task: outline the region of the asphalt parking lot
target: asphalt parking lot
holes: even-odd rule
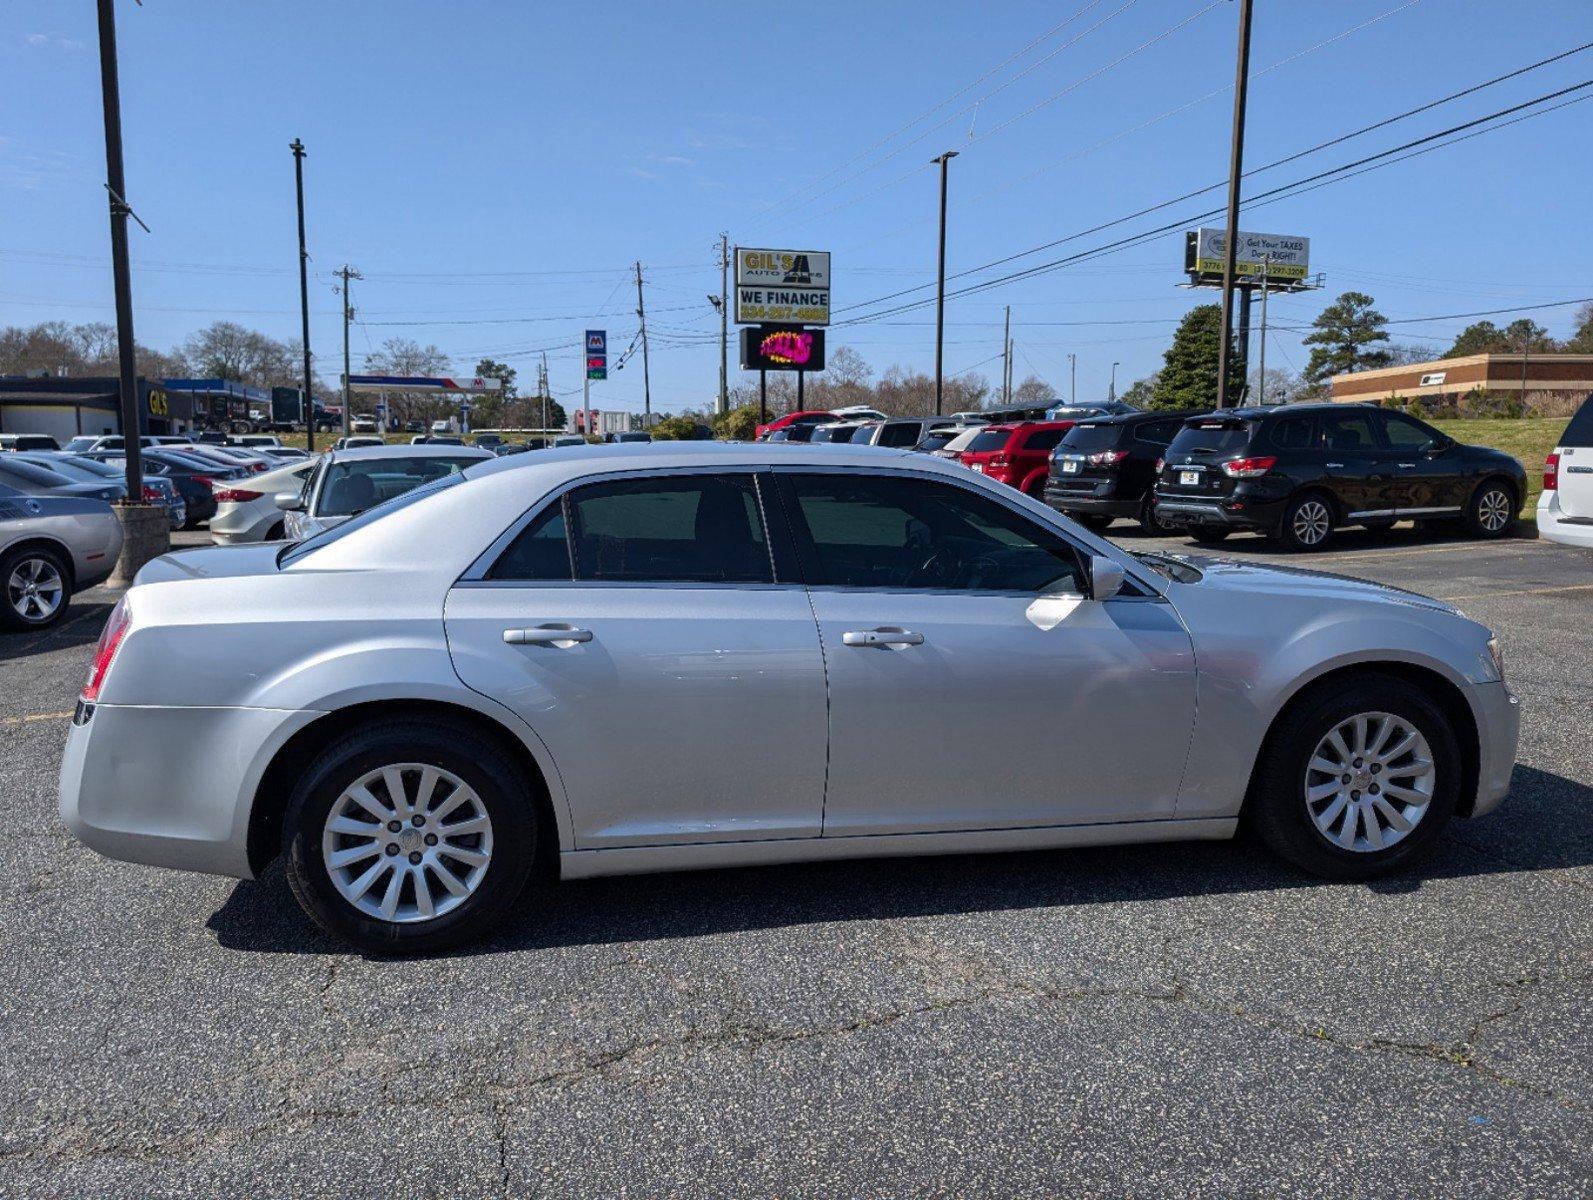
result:
[[[456,957],[394,963],[351,956],[311,931],[278,873],[246,883],[107,862],[73,842],[56,819],[56,773],[68,716],[112,594],[88,593],[52,633],[0,641],[0,1059],[0,1196],[172,1195],[1021,1196],[1587,1196],[1593,1160],[1593,554],[1528,539],[1483,544],[1400,529],[1344,535],[1332,553],[1286,562],[1384,581],[1453,600],[1499,632],[1526,713],[1513,797],[1493,816],[1452,824],[1437,853],[1410,874],[1364,886],[1306,879],[1245,842],[843,864],[600,880],[534,889],[496,939]],[[1233,538],[1220,553],[1250,561],[1283,560],[1257,539]],[[1125,546],[1191,546],[1149,542],[1120,525]]]

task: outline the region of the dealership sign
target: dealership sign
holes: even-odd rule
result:
[[[822,371],[825,366],[825,330],[819,329],[787,328],[760,326],[741,329],[741,367],[746,370],[779,370]]]
[[[787,324],[828,325],[830,310],[830,252],[773,250],[737,247],[735,251],[735,283],[734,320],[739,324],[780,323]]]
[[[1236,278],[1265,276],[1268,280],[1286,283],[1303,281],[1309,274],[1309,238],[1240,231],[1238,235],[1235,269]],[[1195,282],[1221,281],[1224,271],[1227,242],[1226,230],[1218,228],[1203,228],[1186,233],[1185,270]]]

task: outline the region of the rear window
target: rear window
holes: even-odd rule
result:
[[[1568,425],[1564,433],[1557,444],[1577,448],[1593,448],[1593,394],[1590,394]]]
[[[969,450],[973,441],[983,434],[983,429],[976,428],[962,431],[955,435],[942,448],[949,452],[960,452]]]
[[[452,474],[436,479],[430,483],[413,489],[368,509],[344,522],[302,541],[284,548],[277,560],[279,568],[285,568],[298,560],[347,536],[381,518],[420,501],[441,490],[465,482],[462,474]]]
[[[1005,429],[985,430],[977,432],[964,449],[969,452],[975,453],[996,451],[1004,448],[1010,439],[1012,431]]]
[[[356,515],[437,479],[458,474],[481,459],[427,456],[425,457],[367,459],[333,463],[320,490],[317,516]]]
[[[1123,426],[1111,424],[1085,424],[1076,425],[1067,431],[1060,444],[1062,449],[1084,452],[1093,452],[1116,447],[1122,435]]]
[[[1250,422],[1231,420],[1200,420],[1184,426],[1168,446],[1168,456],[1179,454],[1210,455],[1230,454],[1244,450],[1251,440],[1252,427]]]
[[[851,436],[850,441],[857,444],[867,444],[871,441],[874,431],[878,427],[874,425],[864,425],[856,429]]]

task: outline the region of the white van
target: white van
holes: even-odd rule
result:
[[[1538,531],[1543,538],[1568,545],[1593,548],[1593,394],[1589,394],[1572,418],[1554,450],[1547,456],[1544,469],[1544,487],[1537,509]]]

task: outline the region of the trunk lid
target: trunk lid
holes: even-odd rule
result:
[[[1163,465],[1155,488],[1160,495],[1200,498],[1222,498],[1232,493],[1238,481],[1222,473],[1221,464],[1245,456],[1259,427],[1258,422],[1234,417],[1210,417],[1188,422],[1174,438],[1163,455]]]
[[[134,581],[135,585],[209,578],[226,578],[277,574],[277,557],[283,547],[275,543],[258,543],[233,546],[211,546],[175,551],[152,560],[139,571]]]

